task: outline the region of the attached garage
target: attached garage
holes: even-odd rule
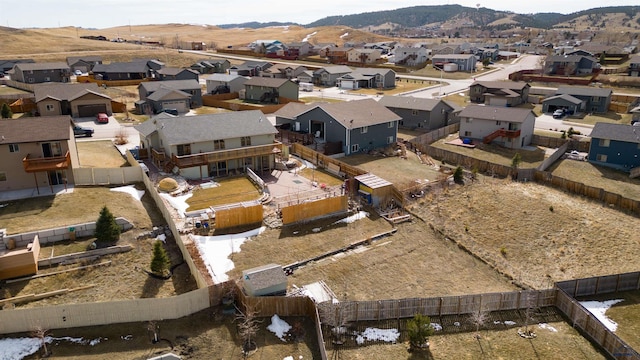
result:
[[[108,112],[106,104],[94,104],[90,105],[78,105],[78,117],[92,117],[99,113],[110,113]]]
[[[164,101],[161,103],[162,107],[162,109],[175,109],[180,113],[186,113],[189,111],[189,107],[187,101],[179,100],[181,101]]]

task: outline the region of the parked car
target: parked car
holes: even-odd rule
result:
[[[565,116],[565,110],[563,109],[558,109],[553,112],[552,117],[555,119],[559,119]]]
[[[79,125],[75,124],[74,124],[73,128],[74,134],[75,136],[79,136],[92,137],[94,130],[91,128],[83,127]]]
[[[96,122],[101,124],[105,124],[109,122],[109,118],[107,114],[105,113],[98,113],[96,116]]]
[[[77,76],[79,76],[83,74],[81,70],[78,69],[74,71],[74,74]]]
[[[178,110],[176,109],[163,109],[159,112],[161,113],[163,112],[171,115],[178,116],[179,114]]]

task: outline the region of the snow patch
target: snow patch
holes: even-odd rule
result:
[[[544,329],[546,329],[552,332],[558,332],[558,330],[554,327],[546,323],[542,323],[538,324],[539,328]]]
[[[369,213],[368,213],[364,211],[360,211],[360,212],[346,218],[337,221],[333,224],[343,223],[347,223],[348,224],[364,218],[369,216]]]
[[[37,352],[41,347],[41,340],[37,338],[5,338],[0,340],[0,359],[5,360],[20,360]],[[46,343],[50,344],[56,341],[66,341],[81,345],[88,345],[93,346],[98,344],[103,340],[108,340],[105,338],[100,338],[89,340],[83,338],[61,337],[54,337],[48,336],[43,339]]]
[[[176,209],[180,216],[184,219],[186,210],[190,206],[185,202],[193,195],[190,193],[185,195],[179,196],[174,197],[169,194],[165,193],[160,193],[160,196],[164,198],[174,209]]]
[[[609,318],[605,315],[606,311],[612,306],[618,303],[623,301],[623,299],[614,299],[616,300],[598,301],[583,301],[579,303],[584,307],[591,313],[604,325],[611,331],[614,332],[616,331],[618,324]]]
[[[340,38],[343,38],[349,35],[348,31],[347,33],[345,33],[341,35],[340,34]]]
[[[400,335],[399,331],[396,329],[386,329],[370,328],[366,328],[364,332],[356,337],[356,341],[360,346],[366,341],[381,341],[395,343]]]
[[[508,321],[504,321],[504,324],[507,325],[511,326],[516,325],[516,322],[507,320]]]
[[[439,323],[430,323],[431,327],[435,330],[433,331],[442,331],[443,328],[442,327]]]
[[[291,326],[285,321],[279,318],[280,317],[276,314],[271,317],[271,324],[266,328],[275,334],[279,338],[283,341],[287,341],[284,337],[287,332],[291,329]]]
[[[124,192],[129,194],[137,200],[140,201],[145,192],[144,190],[137,190],[133,185],[129,185],[127,186],[118,187],[114,188],[111,188],[110,191]]]
[[[317,34],[317,31],[314,32],[306,35],[305,38],[302,39],[302,42],[308,42],[311,37]]]

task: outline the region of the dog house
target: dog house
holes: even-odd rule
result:
[[[379,207],[384,204],[392,198],[392,183],[377,176],[369,173],[361,175],[354,178],[357,182],[358,193],[367,203],[372,205],[375,207]]]

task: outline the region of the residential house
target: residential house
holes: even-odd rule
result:
[[[143,80],[151,77],[151,69],[148,67],[146,62],[140,61],[136,62],[115,62],[107,64],[97,64],[93,67],[92,72],[95,79],[112,81],[119,80]]]
[[[458,71],[472,72],[476,70],[476,64],[477,60],[474,54],[450,54],[448,55],[433,55],[432,59],[432,63],[434,68],[445,69],[445,65],[450,64],[456,64]]]
[[[530,109],[476,105],[469,105],[460,112],[460,126],[459,135],[461,138],[476,139],[488,143],[495,143],[508,148],[518,149],[529,145],[533,136],[535,120],[535,115]]]
[[[296,66],[278,63],[267,69],[260,72],[259,76],[265,77],[278,78],[295,79],[300,74],[307,70],[307,68],[303,66]]]
[[[334,64],[343,64],[348,62],[348,51],[353,48],[347,47],[335,47],[331,48],[328,48],[327,55],[328,62]]]
[[[309,83],[313,84],[314,82],[314,74],[312,70],[305,70],[297,75],[297,79],[299,83]]]
[[[274,139],[277,131],[261,111],[257,110],[190,116],[173,117],[167,114],[160,114],[135,127],[140,133],[142,147],[149,149],[153,163],[161,169],[179,169],[179,174],[189,179],[199,179],[209,177],[221,177],[245,172],[247,167],[258,173],[268,173],[275,167],[275,155],[281,151],[281,144]]]
[[[266,78],[262,77],[254,77],[244,82],[245,92],[245,99],[251,101],[279,103],[279,97],[283,97],[292,100],[298,100],[299,91],[298,88],[298,84],[288,79]]]
[[[237,75],[217,74],[212,74],[205,77],[206,81],[206,92],[209,94],[214,94],[228,92],[239,92],[244,89],[244,84],[248,79],[245,77]]]
[[[337,86],[344,89],[374,88],[377,89],[387,89],[395,87],[395,82],[396,74],[393,70],[384,68],[356,68],[351,72],[342,76],[337,79]]]
[[[158,80],[162,81],[171,80],[190,80],[190,79],[194,80],[199,81],[199,74],[197,71],[190,69],[171,67],[166,67],[159,69],[156,73],[158,76]]]
[[[554,55],[545,57],[544,70],[547,75],[579,75],[592,74],[595,70],[599,69],[599,67],[597,59],[593,57],[580,55]]]
[[[220,73],[225,74],[231,66],[229,60],[225,59],[217,59],[219,60],[211,59],[206,59],[208,60],[203,60],[196,63],[190,66],[191,69],[197,71],[201,74],[207,74]]]
[[[582,100],[572,96],[568,94],[563,94],[559,95],[554,95],[543,99],[542,104],[542,111],[545,113],[552,113],[556,110],[560,109],[564,110],[566,114],[576,114],[583,113],[586,108],[586,102]]]
[[[397,42],[395,41],[382,41],[384,42],[365,43],[362,47],[365,49],[374,49],[379,50],[381,54],[387,54],[396,46]]]
[[[476,55],[477,59],[481,61],[485,59],[490,59],[488,60],[493,61],[497,60],[500,56],[500,50],[496,48],[479,48],[475,50],[474,54]]]
[[[476,81],[470,85],[469,92],[470,101],[474,103],[478,103],[495,106],[516,106],[527,102],[529,93],[530,85],[525,82],[503,81]]]
[[[298,58],[308,56],[313,46],[306,41],[301,41],[303,42],[295,42],[287,44],[288,51],[291,56],[295,56]]]
[[[628,172],[640,166],[640,127],[631,125],[616,124],[597,122],[590,133],[591,139],[588,160],[594,164],[606,166]]]
[[[417,66],[426,63],[429,59],[432,50],[421,47],[399,47],[394,50],[395,62],[396,65]]]
[[[136,102],[136,107],[140,113],[148,114],[150,109],[154,112],[158,112],[164,109],[175,109],[182,113],[188,112],[190,108],[194,108],[202,106],[202,89],[198,81],[192,79],[190,80],[175,80],[142,82],[138,86],[140,101]]]
[[[611,102],[612,90],[605,88],[570,86],[562,86],[557,89],[556,95],[570,95],[575,98],[579,99],[584,102],[583,110],[592,113],[605,113],[609,110],[609,106]],[[544,110],[546,113],[545,104],[543,100],[543,112]]]
[[[337,82],[338,78],[353,71],[351,68],[343,65],[338,65],[336,66],[329,66],[319,69],[318,69],[313,72],[314,84],[324,86],[335,86]]]
[[[156,72],[165,66],[165,64],[159,60],[155,59],[144,58],[140,58],[138,59],[134,59],[130,61],[133,62],[145,63],[150,70],[152,74]]]
[[[46,116],[69,115],[73,117],[93,117],[99,113],[105,113],[112,116],[112,99],[108,96],[102,93],[102,89],[95,83],[52,83],[50,84],[38,84],[34,85],[34,93],[38,114],[42,116]]]
[[[434,55],[448,55],[459,54],[461,53],[461,49],[459,45],[453,44],[436,44],[431,47],[432,53]]]
[[[261,61],[247,61],[239,65],[234,65],[229,68],[229,74],[233,75],[248,76],[259,76],[260,72],[269,68],[274,65],[272,63]]]
[[[72,73],[78,70],[83,73],[87,73],[92,70],[95,65],[102,63],[102,57],[97,55],[93,56],[88,55],[86,56],[75,56],[67,57],[66,61]]]
[[[636,54],[631,58],[628,71],[628,75],[636,77],[640,76],[640,54]]]
[[[7,73],[12,70],[15,65],[19,63],[32,63],[36,62],[32,59],[0,59],[0,73]]]
[[[369,151],[377,148],[381,148],[397,143],[397,125],[401,118],[373,99],[363,99],[345,102],[331,103],[317,103],[306,105],[295,103],[290,103],[274,113],[277,124],[286,124],[293,131],[309,134],[313,134],[317,142],[324,143],[336,143],[340,144],[341,151],[346,155]]]
[[[9,73],[12,80],[25,83],[36,83],[55,82],[66,83],[70,82],[71,71],[68,65],[63,62],[51,62],[47,63],[17,63]]]
[[[440,99],[418,98],[407,96],[384,96],[377,102],[384,106],[400,117],[398,127],[416,130],[432,131],[458,121],[457,117],[455,114],[457,109],[450,104]]]
[[[580,46],[579,49],[586,51],[592,54],[596,59],[600,59],[603,53],[608,62],[617,63],[628,59],[629,54],[625,52],[622,46],[610,45],[603,44],[593,43],[588,42]]]
[[[379,62],[381,58],[381,54],[380,50],[374,49],[353,48],[347,51],[347,60],[349,63],[370,64],[375,64]]]
[[[333,48],[337,47],[337,45],[333,43],[320,43],[313,45],[313,46],[310,50],[310,55],[318,55],[321,57],[327,57],[330,49]]]
[[[59,116],[36,117],[25,119],[5,119],[0,122],[0,132],[2,139],[0,146],[0,191],[10,191],[23,189],[36,188],[39,194],[46,193],[51,194],[55,193],[53,186],[60,185],[66,186],[74,184],[74,180],[72,168],[78,167],[79,163],[71,116]]]
[[[278,40],[256,40],[247,46],[255,52],[256,52],[265,54],[275,52],[284,48],[284,44]]]

